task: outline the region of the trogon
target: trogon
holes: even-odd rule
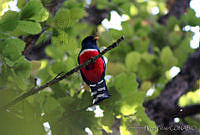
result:
[[[82,78],[85,82],[91,89],[91,94],[93,97],[93,104],[96,104],[100,102],[105,99],[109,98],[110,96],[107,89],[106,83],[104,78],[105,76],[106,65],[103,57],[101,57],[94,62],[89,64],[88,66],[84,67],[80,70]],[[97,43],[98,37],[92,36],[88,36],[81,42],[82,48],[79,54],[78,59],[78,63],[81,64],[83,63],[92,57],[93,57],[99,54],[100,52],[99,48],[97,47]]]

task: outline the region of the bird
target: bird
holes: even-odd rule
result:
[[[105,61],[103,57],[98,58],[95,62],[91,63],[85,67],[81,68],[80,70],[83,81],[90,87],[91,91],[91,96],[93,96],[93,104],[97,104],[106,99],[110,97],[110,95],[107,88],[105,78],[106,65]],[[78,56],[78,61],[79,65],[84,63],[86,61],[92,57],[96,56],[101,53],[100,52],[99,48],[97,47],[97,43],[98,37],[96,36],[86,36],[88,37],[84,38],[81,44],[82,48]]]

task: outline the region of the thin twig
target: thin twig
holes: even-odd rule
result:
[[[176,118],[174,117],[184,118],[189,116],[193,116],[200,113],[200,104],[192,104],[194,105],[189,105],[181,108],[178,110],[177,111],[174,115],[173,117]]]
[[[124,40],[124,36],[123,36],[120,38],[115,42],[111,45],[109,46],[101,52],[100,53],[100,54],[96,56],[91,58],[82,64],[77,66],[68,72],[61,76],[60,75],[60,73],[52,80],[43,85],[39,87],[34,87],[28,91],[16,98],[10,102],[6,105],[2,107],[0,107],[0,109],[2,108],[6,108],[10,106],[14,105],[19,102],[30,96],[35,94],[44,89],[62,80],[66,78],[74,73],[78,71],[82,68],[88,65],[93,62],[95,62],[98,58],[102,57],[102,55],[114,48],[123,40]],[[60,77],[58,77],[59,75]]]
[[[65,73],[63,71],[59,73],[54,79],[59,78],[57,77],[61,76],[61,74]]]

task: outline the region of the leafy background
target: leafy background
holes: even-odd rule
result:
[[[120,132],[122,135],[143,134],[156,134],[158,130],[144,130],[135,127],[144,127],[146,126],[157,129],[155,122],[149,119],[146,114],[142,103],[158,96],[167,83],[171,80],[170,69],[175,66],[182,67],[189,55],[195,51],[189,45],[194,33],[185,30],[185,26],[196,26],[200,24],[200,19],[195,16],[194,10],[190,9],[178,19],[173,16],[168,19],[168,23],[165,26],[157,22],[159,16],[164,15],[171,8],[167,8],[165,0],[137,0],[133,1],[129,0],[97,0],[87,1],[77,0],[57,1],[60,5],[54,1],[48,0],[18,0],[17,6],[20,10],[18,12],[9,10],[3,14],[3,11],[10,0],[0,0],[0,35],[0,106],[5,105],[21,94],[29,90],[36,85],[40,86],[51,80],[60,72],[67,72],[77,65],[77,57],[81,48],[80,44],[83,38],[89,35],[99,35],[100,38],[98,44],[100,48],[106,47],[123,35],[127,38],[119,44],[121,45],[104,55],[108,59],[106,76],[108,88],[112,97],[98,106],[87,109],[85,109],[92,101],[89,89],[83,82],[79,72],[59,82],[5,110],[0,110],[0,135],[43,135],[47,134],[58,135],[81,135],[88,134],[92,131],[94,135],[113,133],[114,135]],[[121,23],[121,29],[107,29],[100,23],[104,18],[111,19],[110,11],[115,11],[120,15],[126,16],[126,20]],[[200,102],[199,97],[199,89],[181,97],[179,104],[184,106]],[[199,123],[188,117],[188,123],[200,129]],[[150,10],[154,7],[159,8],[159,13],[154,16]],[[105,13],[104,17],[96,13]],[[153,94],[146,94],[150,91],[154,90]],[[95,8],[90,12],[91,8]]]

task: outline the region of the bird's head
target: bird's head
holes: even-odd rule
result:
[[[99,39],[98,38],[97,36],[89,36],[87,37],[83,40],[81,44],[82,44],[82,48],[86,49],[91,48],[96,48],[97,46],[97,42],[95,42]]]

